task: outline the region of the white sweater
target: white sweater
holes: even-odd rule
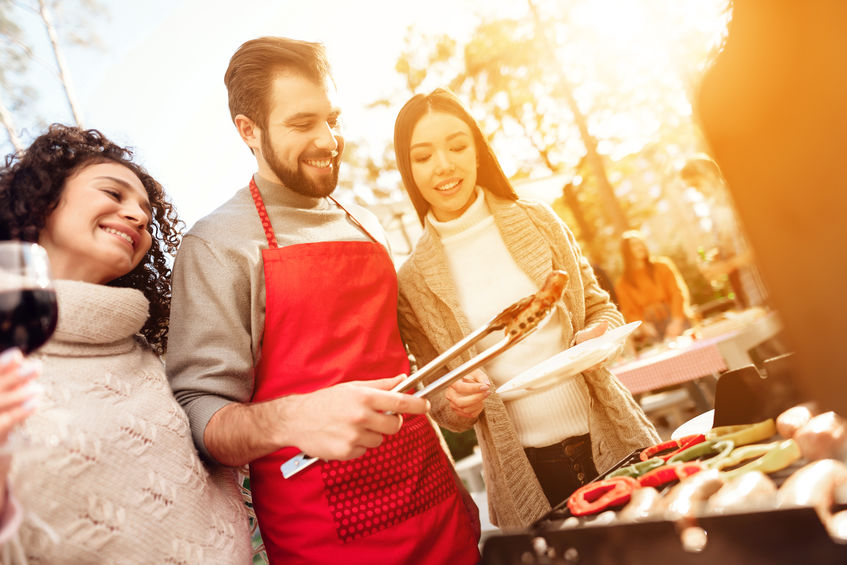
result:
[[[24,507],[25,517],[19,535],[29,563],[61,564],[120,563],[248,564],[252,560],[246,512],[232,469],[206,470],[192,442],[187,417],[172,395],[160,360],[134,337],[147,318],[148,303],[139,291],[71,281],[56,281],[60,320],[53,338],[35,356],[43,361],[44,369],[39,381],[46,391],[37,410],[25,423],[25,431],[32,439],[32,446],[14,455],[12,477],[15,493]]]
[[[442,223],[429,214],[427,220],[441,237],[462,309],[472,327],[481,327],[505,307],[539,290],[537,286],[520,268],[508,252],[484,198],[480,198],[478,189],[476,201],[459,218]],[[588,393],[583,377],[577,375],[537,392],[506,402],[505,406],[524,447],[543,447],[570,437],[588,433]],[[553,318],[522,341],[484,366],[485,371],[497,388],[525,370],[566,349],[570,345],[562,341],[561,313],[557,311]],[[503,333],[493,333],[483,339],[482,348],[491,347],[503,338]]]

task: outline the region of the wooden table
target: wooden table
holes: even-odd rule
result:
[[[723,325],[733,328],[720,334],[721,326],[716,324],[711,330],[709,326],[705,326],[701,334],[709,336],[697,339],[679,340],[666,344],[661,348],[615,364],[609,368],[623,384],[634,394],[643,393],[674,385],[686,385],[704,377],[716,376],[725,371],[739,368],[754,363],[749,354],[750,349],[776,336],[781,329],[781,324],[775,312],[752,311],[745,313],[745,319],[737,318],[736,323]],[[689,386],[689,392],[700,410],[704,411],[714,407],[703,397],[698,397],[697,386]]]

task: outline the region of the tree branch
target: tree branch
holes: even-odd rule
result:
[[[52,16],[46,4],[45,0],[39,0],[40,15],[43,21],[51,43],[58,68],[60,79],[65,90],[66,96],[75,122],[78,127],[83,127],[83,122],[81,113],[70,78],[70,74],[64,56],[63,52],[59,44],[58,35],[52,20]]]

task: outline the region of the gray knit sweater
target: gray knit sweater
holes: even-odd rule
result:
[[[175,395],[188,414],[195,442],[202,454],[210,458],[203,441],[205,427],[213,414],[228,403],[249,401],[253,392],[253,370],[260,360],[265,318],[265,284],[262,255],[268,244],[249,189],[244,187],[227,202],[194,225],[184,238],[174,265],[168,353],[166,359],[167,372]],[[325,198],[307,197],[255,175],[255,179],[270,218],[279,246],[328,241],[355,241],[370,240],[338,206]],[[349,210],[379,242],[387,246],[383,230],[374,215],[358,206]]]
[[[187,417],[172,395],[160,359],[135,337],[147,318],[148,302],[138,290],[70,281],[56,281],[60,318],[54,337],[35,355],[45,366],[39,381],[46,390],[38,409],[25,423],[25,431],[32,439],[33,447],[14,454],[12,476],[15,493],[24,507],[25,519],[18,535],[30,563],[69,564],[134,563],[248,564],[252,556],[246,511],[232,469],[204,467],[192,442]]]
[[[622,317],[598,284],[588,261],[582,255],[573,235],[549,207],[540,203],[504,200],[485,192],[486,200],[509,252],[518,264],[540,288],[551,269],[562,269],[569,273],[570,281],[563,300],[557,306],[562,314],[563,341],[570,344],[576,332],[602,321],[608,322],[610,328],[622,325]],[[438,424],[455,431],[461,431],[474,425],[481,449],[492,523],[504,528],[528,526],[551,509],[521,445],[501,398],[495,393],[486,400],[484,410],[475,422],[456,416],[442,396],[433,401],[433,414]],[[434,230],[427,226],[413,253],[399,271],[401,332],[419,365],[423,365],[472,331],[459,305],[443,246]],[[654,428],[626,388],[606,368],[583,373],[590,393],[589,423],[594,458],[598,471],[602,472],[634,450],[657,442],[659,438]],[[473,349],[449,365],[453,369],[480,351]]]

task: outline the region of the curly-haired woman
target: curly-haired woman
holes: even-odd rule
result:
[[[131,151],[108,140],[99,132],[54,124],[24,152],[8,156],[0,175],[0,238],[37,242],[47,250],[53,272],[59,308],[59,322],[53,338],[33,356],[44,364],[38,382],[45,388],[37,409],[22,425],[31,441],[28,447],[15,454],[11,472],[12,487],[25,512],[18,537],[2,548],[22,559],[53,563],[113,562],[248,563],[251,557],[247,518],[235,480],[230,470],[205,468],[193,446],[187,418],[171,394],[160,357],[166,350],[170,294],[168,257],[177,249],[181,225],[160,184],[132,160]]]

